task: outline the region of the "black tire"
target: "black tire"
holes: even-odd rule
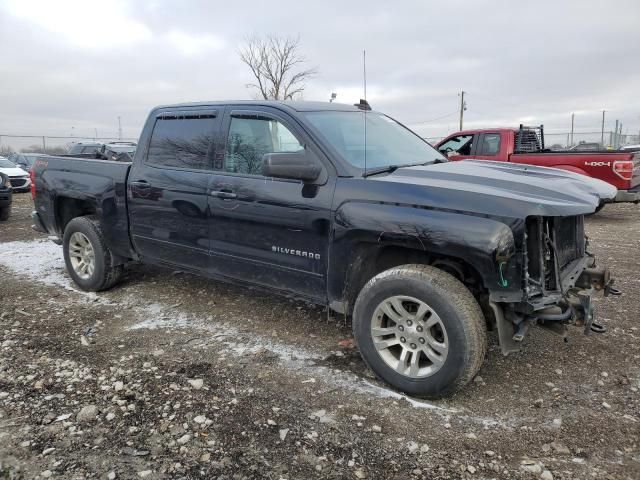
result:
[[[9,219],[11,212],[11,206],[10,205],[0,209],[0,221],[6,221]]]
[[[373,372],[382,380],[397,389],[414,396],[426,398],[438,398],[449,395],[465,386],[478,372],[484,360],[487,346],[486,324],[481,308],[469,290],[459,281],[451,275],[434,267],[425,265],[410,264],[392,268],[381,273],[370,280],[360,292],[356,301],[353,316],[353,333],[363,359]],[[439,317],[446,331],[449,348],[446,358],[440,369],[428,376],[419,378],[413,378],[397,372],[383,360],[374,345],[374,340],[370,329],[375,311],[383,301],[394,296],[409,296],[426,303]]]
[[[73,218],[67,225],[64,232],[63,241],[63,250],[66,267],[69,274],[73,280],[82,290],[89,291],[97,291],[106,290],[112,287],[121,277],[124,269],[123,265],[114,265],[113,257],[110,250],[105,242],[98,218],[94,216],[86,216]],[[76,232],[80,232],[89,240],[94,252],[95,266],[90,278],[82,279],[74,269],[70,259],[69,250],[70,237]]]
[[[598,213],[600,211],[605,207],[606,203],[602,202],[600,202],[598,206],[595,210],[594,213]]]

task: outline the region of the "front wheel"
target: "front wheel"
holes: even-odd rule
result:
[[[480,307],[468,289],[453,276],[434,267],[423,265],[404,265],[382,272],[369,281],[361,291],[356,301],[353,317],[353,329],[355,338],[364,360],[378,377],[392,386],[411,395],[429,398],[436,398],[451,394],[466,385],[477,373],[484,359],[487,341],[485,321]]]
[[[97,291],[109,289],[119,280],[123,271],[123,265],[114,265],[114,260],[110,250],[104,240],[99,221],[95,216],[86,216],[72,219],[65,228],[63,239],[63,250],[66,267],[69,274],[75,283],[82,289],[88,291]]]

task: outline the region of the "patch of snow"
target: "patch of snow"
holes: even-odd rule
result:
[[[74,287],[71,279],[66,276],[62,247],[48,240],[36,240],[32,241],[17,241],[0,243],[0,264],[10,270],[15,274],[24,276],[47,285],[60,286],[67,290],[78,293],[95,301],[99,296],[92,292],[84,292]]]

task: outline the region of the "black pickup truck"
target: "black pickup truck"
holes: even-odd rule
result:
[[[517,351],[530,326],[538,324],[564,336],[568,323],[598,330],[591,301],[594,291],[614,292],[607,268],[597,267],[585,239],[582,219],[599,205],[599,192],[572,173],[546,168],[480,161],[450,162],[421,138],[386,115],[371,110],[366,101],[354,106],[331,103],[254,101],[200,103],[158,107],[149,114],[132,163],[53,157],[41,157],[32,168],[35,228],[60,239],[69,275],[82,289],[96,291],[110,288],[118,281],[127,263],[137,261],[186,269],[212,278],[253,286],[324,305],[338,313],[352,316],[354,336],[364,360],[381,379],[410,394],[429,398],[450,394],[476,376],[485,355],[487,330],[497,330],[503,353]]]

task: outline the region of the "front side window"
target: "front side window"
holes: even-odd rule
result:
[[[484,134],[480,148],[479,155],[497,155],[500,150],[500,136],[499,132],[494,134]]]
[[[291,152],[302,151],[304,147],[291,132],[287,127],[277,120],[264,118],[232,117],[226,144],[225,157],[225,171],[232,173],[237,173],[255,175],[261,175],[263,159],[264,154],[280,152]]]
[[[169,115],[158,118],[153,130],[148,152],[147,163],[163,167],[169,167],[195,169],[209,169],[213,155],[216,120],[215,115],[173,116]]]
[[[438,147],[439,151],[445,154],[466,155],[471,155],[473,144],[473,135],[459,135],[451,138]]]

